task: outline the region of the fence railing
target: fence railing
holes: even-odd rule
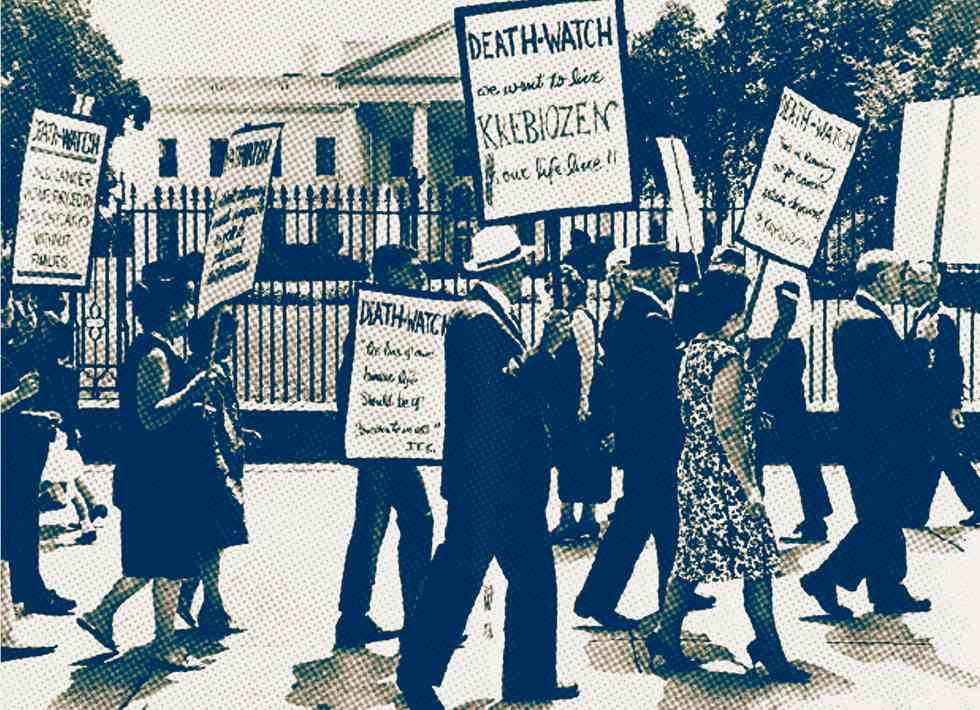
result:
[[[377,245],[396,242],[414,245],[425,264],[431,290],[462,295],[469,286],[458,270],[469,254],[469,239],[476,227],[470,190],[464,185],[419,188],[394,190],[363,187],[279,190],[269,193],[257,282],[252,291],[232,301],[239,320],[233,368],[239,394],[247,406],[309,405],[331,409],[336,399],[336,381],[354,288],[368,275],[367,265]],[[148,260],[203,250],[212,211],[213,194],[194,188],[156,190],[142,203],[134,186],[125,186],[107,233],[97,240],[90,289],[73,297],[70,310],[76,327],[76,360],[82,372],[83,398],[111,401],[116,395],[116,372],[137,327],[127,295]],[[868,227],[873,215],[849,214],[838,217],[830,228],[811,280],[815,301],[811,326],[804,340],[809,355],[805,383],[810,407],[820,409],[835,407],[836,391],[830,336]],[[638,208],[564,218],[561,222],[561,253],[568,252],[572,227],[582,229],[613,247],[663,240],[677,242],[669,202],[660,197],[642,200]],[[966,364],[964,399],[980,405],[979,339],[976,309],[948,309],[959,329],[961,351]],[[538,267],[527,283],[519,307],[522,329],[533,342],[552,303],[544,286],[548,269]],[[745,208],[733,203],[720,210],[706,204],[701,210],[706,244],[730,243]],[[535,246],[535,259],[542,267],[554,257],[542,222],[521,222],[516,225],[523,242]],[[608,308],[608,288],[592,278],[588,303],[601,323]]]

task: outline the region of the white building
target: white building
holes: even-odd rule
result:
[[[282,150],[274,170],[274,187],[354,185],[400,185],[413,164],[432,186],[462,180],[466,171],[462,94],[455,36],[451,22],[406,40],[380,47],[369,43],[347,43],[347,60],[341,67],[325,74],[316,64],[317,51],[309,51],[303,74],[265,77],[202,77],[145,79],[140,82],[152,105],[151,120],[142,131],[130,131],[113,146],[112,165],[139,189],[146,186],[210,185],[218,175],[226,136],[246,123],[285,122]]]

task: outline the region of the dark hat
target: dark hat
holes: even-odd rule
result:
[[[164,259],[146,263],[142,269],[140,281],[134,285],[131,296],[137,309],[142,312],[175,306],[193,299],[196,284],[203,268],[203,258],[192,254],[176,259]]]
[[[141,273],[141,279],[146,285],[178,282],[192,282],[196,284],[200,281],[204,263],[204,254],[200,252],[192,252],[175,259],[161,259],[145,264]]]
[[[721,247],[715,250],[711,257],[710,268],[726,266],[734,267],[738,269],[745,269],[746,261],[744,253],[740,250],[736,248],[728,246],[729,247]]]
[[[626,264],[626,268],[633,269],[650,268],[654,267],[679,265],[679,259],[677,254],[668,250],[663,242],[637,245],[629,248],[629,258]]]

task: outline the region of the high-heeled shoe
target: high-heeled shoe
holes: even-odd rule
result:
[[[781,653],[777,654],[766,648],[760,639],[756,639],[749,643],[747,649],[754,667],[758,669],[760,666],[771,681],[779,683],[796,683],[803,684],[809,682],[811,674],[788,661]]]
[[[684,654],[679,646],[673,646],[664,641],[656,631],[646,637],[645,643],[651,662],[658,656],[664,659],[664,664],[659,667],[671,673],[683,673],[697,670],[701,665]]]

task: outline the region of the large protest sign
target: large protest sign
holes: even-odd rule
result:
[[[476,181],[478,216],[485,224],[505,223],[520,215],[551,215],[633,205],[635,196],[624,102],[622,72],[627,43],[621,0],[583,0],[566,2],[521,2],[474,6],[455,9],[456,27],[468,128],[478,160]]]
[[[974,175],[980,152],[980,96],[970,96],[952,100],[912,103],[905,105],[895,208],[894,249],[903,256],[914,261],[932,261],[935,256],[943,263],[966,264],[980,263],[980,205]]]
[[[198,303],[198,315],[202,315],[216,305],[249,291],[253,286],[261,246],[263,221],[274,156],[281,136],[282,124],[249,128],[235,132],[230,138],[207,240]]]
[[[354,347],[345,434],[345,450],[348,460],[382,458],[441,461],[443,449],[445,409],[445,338],[447,323],[457,299],[449,299],[442,295],[419,293],[392,293],[361,285],[355,301]]]
[[[667,241],[670,248],[675,251],[700,253],[704,249],[703,218],[703,204],[694,187],[693,173],[687,151],[682,141],[677,138],[657,138],[656,140],[661,155],[669,193],[671,209],[667,224]]]
[[[785,88],[756,176],[738,237],[751,246],[773,257],[806,270],[810,268],[818,250],[845,175],[855,152],[860,132],[860,127],[820,108],[790,89]]]
[[[107,128],[98,124],[35,109],[28,137],[22,175],[14,253],[13,283],[55,286],[66,289],[84,289],[88,282],[96,203]]]

